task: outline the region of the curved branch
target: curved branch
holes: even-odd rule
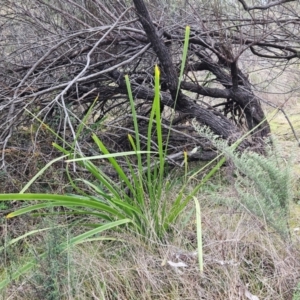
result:
[[[244,10],[248,11],[255,10],[266,10],[272,7],[280,5],[286,3],[290,2],[294,2],[297,0],[285,0],[273,1],[268,4],[259,6],[260,5],[256,6],[249,7],[244,0],[238,0],[242,5],[244,9]]]
[[[284,56],[270,55],[266,54],[262,54],[256,51],[252,45],[250,48],[250,49],[253,54],[257,56],[266,58],[275,59],[283,59],[288,60],[299,57],[299,55],[300,54],[296,53],[292,55]],[[275,48],[280,49],[280,48],[272,46]],[[259,43],[258,45],[260,46]]]

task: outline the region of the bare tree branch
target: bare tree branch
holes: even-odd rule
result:
[[[245,0],[238,0],[242,5],[244,9],[244,10],[248,11],[257,9],[258,10],[264,10],[268,9],[272,7],[281,5],[285,3],[297,1],[295,0],[286,0],[272,1],[269,3],[265,5],[249,6],[247,5]]]
[[[275,90],[282,87],[283,93],[297,93],[297,67],[300,50],[300,13],[297,1],[272,1],[260,6],[249,6],[247,1],[221,1],[217,2],[197,1],[191,2],[177,1],[176,10],[158,1],[135,0],[131,1],[71,0],[27,0],[21,1],[5,0],[0,13],[0,68],[0,143],[3,149],[16,143],[15,135],[25,133],[33,125],[38,127],[37,116],[66,140],[74,138],[76,130],[85,115],[94,104],[89,121],[91,127],[98,128],[95,123],[112,128],[96,131],[110,146],[112,151],[122,150],[128,144],[126,130],[133,130],[128,98],[124,75],[129,74],[141,130],[145,130],[154,95],[154,66],[159,63],[161,70],[161,109],[163,118],[164,130],[170,129],[173,133],[168,150],[170,155],[180,153],[183,147],[203,147],[203,143],[192,136],[185,145],[187,135],[178,133],[178,128],[194,133],[190,125],[191,119],[195,119],[201,124],[209,127],[215,134],[231,143],[248,131],[254,129],[250,140],[242,146],[264,148],[264,138],[270,134],[270,127],[265,118],[261,96],[271,97],[266,91],[270,85]],[[177,96],[178,82],[181,65],[182,50],[186,25],[190,26],[191,32],[184,75]],[[89,133],[76,142],[78,151],[88,151]],[[22,141],[25,145],[33,140],[39,141],[42,128],[34,130],[35,137]],[[288,80],[280,81],[280,75],[289,72]],[[280,103],[280,93],[278,93],[274,101]],[[6,151],[1,151],[4,162]]]

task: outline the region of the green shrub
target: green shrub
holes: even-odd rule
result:
[[[232,169],[233,175],[232,179],[239,197],[234,199],[234,205],[238,204],[239,208],[250,212],[264,222],[268,224],[280,234],[283,238],[287,238],[289,234],[288,218],[289,212],[289,204],[292,198],[292,181],[289,164],[284,164],[280,163],[276,154],[276,148],[263,155],[253,152],[244,151],[243,153],[239,153],[221,141],[206,129],[201,128],[195,124],[196,130],[211,140],[218,150],[223,152],[228,162],[233,165]]]

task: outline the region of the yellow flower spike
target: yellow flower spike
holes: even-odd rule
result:
[[[185,149],[184,154],[184,160],[187,161],[187,151]]]
[[[137,151],[137,149],[134,141],[131,135],[129,134],[128,133],[128,138],[132,147],[133,147],[134,151]]]
[[[11,212],[10,214],[6,215],[6,219],[9,219],[13,217]]]
[[[184,159],[185,173],[185,180],[187,180],[188,165],[188,155],[186,150],[185,149],[183,153],[184,155]]]
[[[160,76],[160,70],[158,66],[159,65],[155,65],[155,78],[158,78],[159,80]]]

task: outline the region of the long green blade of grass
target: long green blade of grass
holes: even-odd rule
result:
[[[135,137],[136,141],[135,143],[136,147],[136,151],[140,151],[140,138],[139,133],[138,120],[136,112],[135,105],[132,93],[130,81],[128,75],[125,75],[125,80],[127,88],[128,95],[130,103],[133,119],[134,128],[135,132]],[[140,174],[142,171],[142,167],[143,169],[141,157],[140,155],[137,155],[138,163],[138,167]]]
[[[163,148],[162,127],[161,121],[160,100],[160,71],[157,65],[155,67],[155,88],[154,107],[156,119],[156,123],[157,141],[158,146],[159,160],[160,164],[159,164],[158,193],[158,198],[160,198],[160,195],[162,184],[164,172],[165,158]]]
[[[49,194],[0,194],[0,201],[15,200],[24,200],[28,201],[37,200],[43,200],[47,202],[39,204],[39,208],[46,208],[50,206],[55,206],[53,205],[60,206],[66,204],[70,206],[79,207],[87,207],[96,209],[101,211],[102,210],[107,212],[118,217],[124,218],[124,216],[118,211],[114,209],[108,205],[104,204],[99,201],[93,200],[91,198],[83,197],[79,197],[74,195],[72,196]],[[7,218],[11,218],[31,211],[36,209],[32,209],[32,207],[36,207],[36,205],[31,205],[33,206],[26,207],[18,210],[7,215]]]
[[[84,240],[94,235],[121,225],[132,222],[130,219],[124,219],[108,223],[100,226],[96,228],[79,235],[69,240],[68,243],[63,243],[63,246],[66,248],[71,246],[75,244],[84,242]]]
[[[44,228],[36,230],[33,230],[24,234],[25,235],[22,235],[7,242],[5,246],[0,247],[0,251],[4,250],[7,246],[10,246],[25,238],[34,234],[35,234],[48,230],[52,229],[50,227],[48,228]],[[62,227],[66,227],[64,226],[59,226]]]
[[[87,161],[92,160],[107,159],[111,158],[128,156],[140,154],[145,154],[148,152],[146,151],[127,151],[125,152],[114,153],[110,153],[108,152],[107,154],[92,156],[86,157],[82,157],[70,159],[66,160],[66,162],[72,162]],[[153,153],[152,151],[151,153]]]
[[[33,178],[29,180],[25,186],[24,186],[20,192],[20,194],[22,194],[33,184],[35,180],[41,176],[50,166],[56,162],[61,160],[67,157],[67,155],[65,155],[54,159],[48,163],[40,170],[39,171]]]
[[[132,167],[131,163],[128,160],[128,167],[129,167],[134,184],[135,188],[135,199],[139,204],[143,208],[145,204],[144,200],[143,179],[143,169],[142,158],[140,153],[141,146],[139,130],[137,114],[136,112],[135,105],[131,88],[130,80],[128,75],[125,75],[125,80],[127,88],[128,95],[130,103],[133,119],[134,128],[135,132],[135,143],[133,140],[132,136],[128,135],[129,140],[133,148],[136,152],[136,154],[138,165],[138,171],[136,175],[136,172]],[[148,141],[148,143],[152,140]],[[146,150],[150,151],[150,149]]]
[[[177,96],[180,89],[180,85],[182,80],[185,67],[186,63],[186,61],[188,53],[189,42],[190,36],[190,26],[186,26],[184,42],[183,52],[182,57],[181,67],[180,71],[179,82],[177,92]]]
[[[197,234],[197,249],[198,257],[199,269],[202,274],[203,271],[203,255],[202,236],[202,229],[201,218],[201,214],[200,205],[198,200],[195,196],[194,198],[196,209],[196,216]]]

